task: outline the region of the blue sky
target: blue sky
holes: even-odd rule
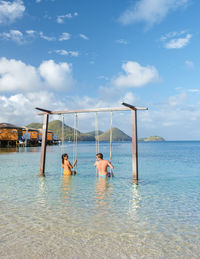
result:
[[[26,125],[31,122],[41,122],[42,118],[37,115],[36,106],[52,110],[82,109],[100,107],[119,107],[122,101],[141,107],[148,107],[149,111],[138,111],[138,133],[139,137],[158,135],[162,136],[168,140],[200,140],[200,47],[199,20],[200,2],[196,0],[111,0],[107,1],[87,0],[24,0],[4,1],[0,0],[0,121],[14,123],[20,125]],[[130,112],[116,112],[113,116],[113,125],[131,134]],[[79,129],[86,132],[94,129],[94,114],[84,114],[79,116]],[[99,128],[106,131],[109,127],[109,113],[99,115]],[[73,125],[73,116],[65,116],[65,124]],[[60,119],[58,116],[50,119]]]

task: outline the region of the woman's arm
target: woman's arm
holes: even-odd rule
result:
[[[73,164],[72,167],[73,168],[77,163],[77,159],[76,159]]]

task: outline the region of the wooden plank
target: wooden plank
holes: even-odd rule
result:
[[[134,110],[148,110],[148,108],[140,107],[136,107],[132,105],[122,102],[121,105],[122,103],[122,105]]]
[[[52,113],[50,112],[52,111],[48,110],[42,108],[36,107],[35,109],[42,111],[45,113]]]
[[[100,108],[90,109],[74,110],[68,110],[56,111],[52,111],[48,114],[59,114],[57,115],[63,114],[80,113],[98,112],[102,112],[115,111],[130,111],[130,108],[126,107],[116,107],[112,108]],[[140,110],[146,110],[146,108],[139,107],[135,107],[135,109]],[[41,113],[37,114],[39,115],[43,115],[47,113],[43,112]]]
[[[50,114],[45,114],[44,117],[43,123],[42,140],[41,154],[40,167],[40,174],[41,176],[45,176],[45,168],[46,152],[47,136],[48,127],[49,115]]]
[[[133,110],[131,111],[132,123],[132,168],[133,180],[139,181],[138,180],[138,149],[137,132],[137,110]]]

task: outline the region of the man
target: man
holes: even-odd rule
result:
[[[108,173],[107,169],[109,166],[112,170],[114,168],[112,164],[107,160],[105,160],[103,159],[103,155],[102,153],[98,153],[97,155],[96,153],[96,158],[97,160],[94,165],[95,166],[96,166],[99,172],[99,176],[103,178],[110,177],[111,175],[111,173]]]

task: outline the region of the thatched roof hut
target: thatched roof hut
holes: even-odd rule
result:
[[[3,128],[8,129],[22,129],[22,127],[17,126],[13,124],[7,123],[0,123],[0,128],[3,129]]]

